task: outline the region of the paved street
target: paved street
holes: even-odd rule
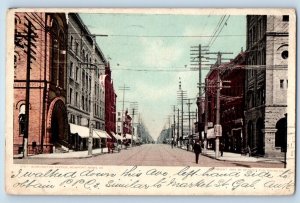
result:
[[[137,146],[126,150],[124,149],[119,153],[108,154],[104,154],[91,157],[87,158],[70,158],[66,159],[50,158],[39,158],[17,159],[14,160],[14,163],[21,164],[36,164],[59,165],[133,165],[148,166],[152,165],[163,166],[197,166],[195,162],[195,157],[193,153],[177,148],[172,149],[169,145],[155,144],[146,144],[148,145]],[[279,168],[283,167],[283,164],[277,163],[249,162],[225,161],[216,160],[202,155],[200,158],[200,162],[198,166],[209,167],[262,167]]]

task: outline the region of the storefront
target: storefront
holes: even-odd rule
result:
[[[71,141],[70,146],[71,144],[71,149],[78,151],[87,150],[88,148],[88,140],[90,132],[89,128],[84,126],[74,125],[76,124],[70,124],[70,133]],[[92,133],[93,141],[93,148],[95,149],[100,148],[104,148],[106,147],[107,139],[110,138],[108,134],[104,131],[97,129],[93,129],[93,135]]]

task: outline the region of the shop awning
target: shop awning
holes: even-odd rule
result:
[[[125,134],[125,138],[128,139],[132,139],[132,135],[130,134]]]
[[[123,140],[122,136],[118,135],[120,134],[116,134],[113,132],[111,132],[111,134],[115,139],[119,140]]]
[[[82,138],[89,138],[89,128],[87,127],[81,126],[74,124],[70,124],[70,130],[72,134],[77,134]],[[100,139],[100,137],[96,131],[100,131],[96,129],[94,129],[93,132],[93,138],[98,139]]]
[[[107,133],[107,132],[102,130],[96,129],[94,129],[93,132],[93,137],[96,136],[99,138],[106,138],[111,139],[111,138]]]

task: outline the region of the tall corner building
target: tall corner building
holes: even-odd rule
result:
[[[93,136],[93,148],[105,148],[107,136],[105,132],[105,85],[101,83],[100,78],[105,75],[105,69],[107,65],[107,61],[105,57],[97,43],[93,42],[92,35],[78,13],[68,13],[68,52],[67,91],[67,98],[66,107],[67,105],[68,118],[70,125],[70,147],[75,150],[87,150],[88,144],[90,116],[90,112],[93,112],[93,121],[94,125]],[[91,94],[94,94],[94,103],[92,107]],[[94,78],[96,83],[92,84],[92,73]],[[94,92],[92,92],[92,85],[94,85]]]
[[[65,13],[26,12],[16,12],[15,17],[14,81],[14,113],[13,111],[14,122],[13,155],[21,155],[26,149],[28,154],[47,153],[52,153],[55,148],[68,144],[68,124],[66,107],[65,107],[67,91],[66,90],[66,56],[68,27]],[[28,33],[31,27],[32,31],[28,39]],[[26,111],[26,104],[28,104],[28,110]],[[28,121],[28,128],[26,122],[26,121]]]
[[[286,149],[287,125],[287,99],[288,79],[289,41],[288,43],[289,29],[289,15],[247,15],[247,57],[246,61],[247,69],[245,77],[245,101],[244,112],[245,120],[244,129],[246,137],[246,145],[254,154],[267,157],[275,157],[279,158],[284,156],[284,152]]]

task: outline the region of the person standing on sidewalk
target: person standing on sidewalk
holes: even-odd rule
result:
[[[221,157],[223,157],[223,153],[225,146],[224,147],[224,143],[225,142],[221,141],[219,147],[220,145],[219,149],[220,147],[220,153]]]
[[[199,156],[199,155],[201,152],[202,151],[201,146],[198,140],[197,140],[193,147],[193,148],[195,155],[196,160],[196,164],[198,164]]]

